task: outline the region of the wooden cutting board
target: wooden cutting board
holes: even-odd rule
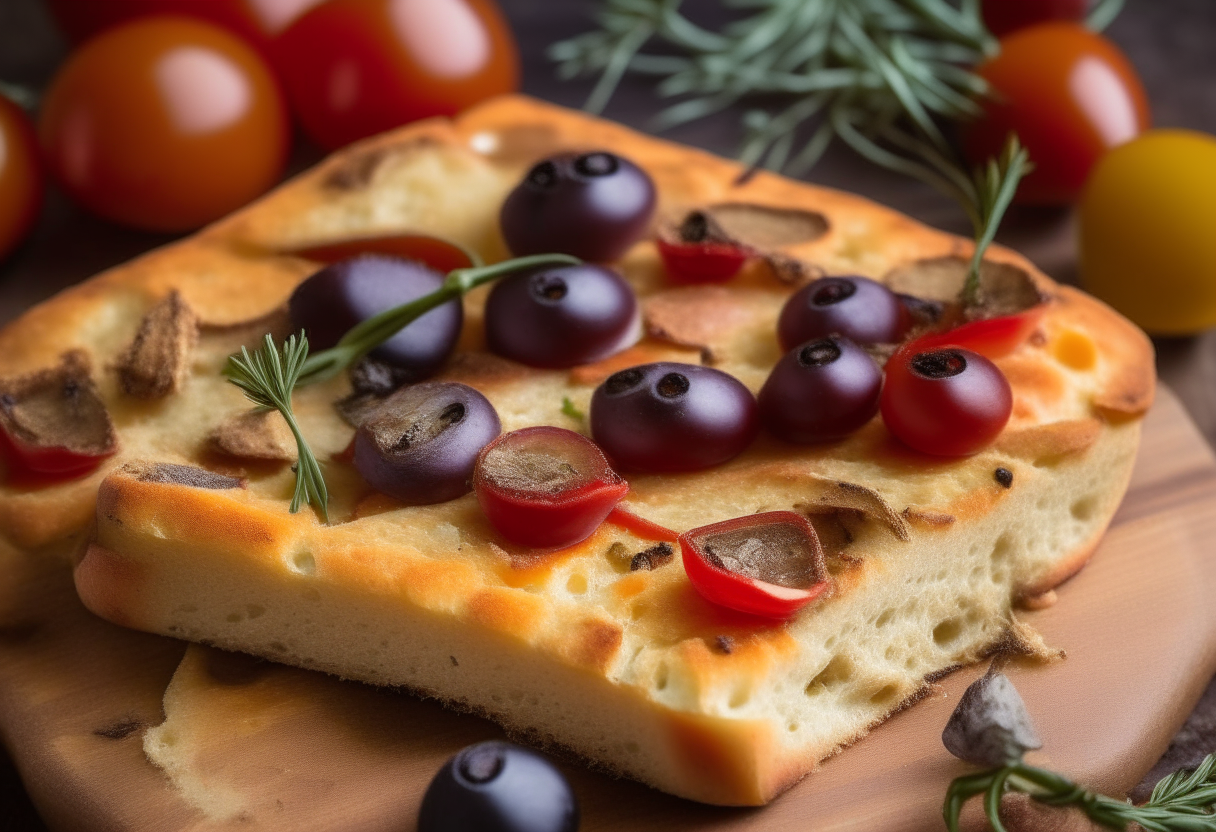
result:
[[[93,617],[76,601],[66,560],[46,553],[34,557],[0,549],[0,733],[48,825],[55,830],[117,830],[410,832],[428,779],[447,757],[467,743],[500,735],[494,725],[411,697],[117,628]],[[1059,590],[1059,604],[1022,617],[1069,657],[1058,665],[1009,668],[1046,742],[1034,758],[1110,795],[1130,790],[1159,757],[1216,669],[1216,459],[1175,398],[1164,389],[1145,423],[1144,441],[1130,490],[1092,564]],[[975,667],[950,675],[928,698],[884,724],[767,808],[746,810],[705,807],[563,763],[582,802],[584,830],[718,830],[904,832],[942,829],[940,806],[948,781],[969,769],[944,752],[939,735],[961,692],[983,669]],[[196,809],[142,753],[142,729],[163,721],[162,697],[176,671],[175,684],[190,694],[173,706],[186,720],[210,726],[201,736],[182,735],[194,753],[187,786],[227,795],[232,810],[226,819],[209,818]]]

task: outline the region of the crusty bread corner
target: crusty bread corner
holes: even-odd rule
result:
[[[258,340],[295,284],[317,266],[289,251],[340,239],[398,232],[426,232],[456,240],[491,258],[505,255],[497,229],[497,207],[531,162],[558,150],[608,148],[646,168],[659,186],[659,220],[677,218],[688,208],[730,202],[812,212],[823,218],[825,234],[779,248],[813,272],[858,273],[913,288],[959,281],[971,245],[860,198],[760,173],[744,180],[735,163],[525,98],[509,97],[487,103],[454,121],[427,121],[353,146],[197,236],[117,268],[34,309],[0,334],[0,376],[47,367],[67,348],[85,349],[120,438],[120,453],[90,479],[34,491],[0,487],[0,529],[29,549],[97,524],[75,574],[79,595],[94,612],[116,622],[380,684],[403,685],[493,718],[517,733],[568,748],[596,764],[695,800],[724,804],[762,804],[921,692],[935,675],[996,649],[1036,649],[1012,612],[1019,598],[1033,603],[1084,564],[1111,518],[1127,483],[1154,382],[1151,347],[1140,332],[1094,299],[1050,281],[1012,251],[993,250],[990,268],[1022,269],[1053,299],[1036,335],[1000,363],[1015,390],[1014,416],[994,446],[967,460],[932,460],[900,447],[878,420],[834,446],[792,447],[766,437],[724,467],[692,475],[631,477],[630,508],[676,531],[761,510],[794,509],[809,514],[827,547],[834,592],[786,623],[756,623],[713,608],[691,589],[678,559],[652,571],[629,572],[627,555],[652,545],[610,524],[572,550],[536,554],[499,540],[469,496],[436,506],[406,507],[369,491],[349,465],[333,460],[352,436],[331,405],[349,390],[343,378],[297,391],[296,407],[304,432],[327,467],[333,524],[286,511],[293,477],[286,465],[216,457],[207,440],[214,428],[248,406],[218,373],[228,352]],[[585,428],[561,410],[564,396],[585,412],[593,387],[616,368],[653,360],[711,361],[756,391],[779,356],[772,324],[791,288],[758,261],[727,287],[667,288],[652,241],[643,241],[617,265],[642,298],[650,336],[622,356],[567,372],[530,370],[484,352],[480,325],[484,290],[469,296],[460,350],[439,377],[473,384],[493,402],[507,431],[535,423]],[[175,289],[202,322],[189,376],[172,396],[152,403],[124,396],[113,369],[147,312]],[[994,480],[997,466],[1014,473],[1009,489]],[[224,476],[184,475],[173,464]]]

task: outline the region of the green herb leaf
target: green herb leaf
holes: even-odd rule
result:
[[[249,400],[260,408],[279,410],[297,441],[298,458],[295,466],[296,480],[290,511],[295,514],[303,503],[314,505],[324,521],[328,522],[327,506],[328,494],[319,463],[303,436],[294,416],[291,401],[292,393],[308,356],[308,342],[302,331],[298,340],[293,334],[279,351],[270,334],[265,335],[263,348],[251,354],[246,348],[242,347],[240,356],[230,356],[225,374],[231,382],[242,389]]]
[[[561,412],[567,416],[577,420],[582,420],[586,417],[582,410],[578,409],[569,397],[563,397],[562,402]]]

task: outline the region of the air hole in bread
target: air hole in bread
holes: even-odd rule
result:
[[[301,574],[310,576],[315,574],[316,568],[315,559],[312,553],[307,551],[300,551],[293,555],[291,559],[291,567],[297,572]]]
[[[808,696],[814,696],[825,690],[839,688],[850,680],[854,671],[853,661],[846,655],[836,655],[810,682],[805,689]]]
[[[668,684],[669,678],[669,670],[668,666],[665,662],[660,664],[656,672],[654,686],[655,690],[660,691],[665,690]]]
[[[1076,501],[1070,506],[1070,511],[1074,519],[1083,522],[1087,522],[1091,520],[1095,513],[1098,507],[1098,495],[1091,494]]]
[[[736,709],[743,707],[750,701],[751,693],[750,686],[740,685],[733,691],[729,701],[729,708]]]
[[[894,610],[886,610],[874,620],[874,624],[875,628],[880,629],[888,625],[889,624],[894,614]]]
[[[869,702],[874,705],[886,708],[893,704],[899,693],[899,686],[894,683],[889,683],[878,690],[869,697]]]
[[[933,640],[939,647],[944,648],[948,647],[960,637],[963,628],[962,623],[958,618],[952,618],[941,622],[933,629]]]

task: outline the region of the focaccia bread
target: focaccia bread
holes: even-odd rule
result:
[[[678,558],[631,568],[654,543],[608,523],[582,544],[557,552],[533,552],[507,543],[489,526],[472,495],[432,506],[407,507],[371,491],[340,455],[354,433],[333,406],[351,391],[345,377],[296,391],[299,425],[325,466],[332,499],[328,526],[309,511],[289,514],[294,448],[272,424],[217,437],[216,429],[248,414],[248,401],[219,374],[230,352],[287,330],[280,310],[294,286],[319,266],[293,251],[373,235],[420,232],[457,241],[491,260],[507,256],[496,223],[501,202],[533,161],[561,150],[608,149],[634,161],[654,177],[662,222],[704,206],[731,205],[756,241],[780,256],[752,263],[727,287],[670,287],[650,238],[615,264],[640,296],[648,337],[621,355],[566,371],[529,369],[484,351],[482,289],[467,296],[461,345],[438,377],[472,385],[494,403],[506,431],[542,423],[586,431],[562,406],[565,398],[585,412],[594,387],[616,369],[656,360],[711,363],[757,391],[779,356],[773,322],[797,280],[820,274],[863,274],[920,297],[950,297],[960,288],[971,245],[859,198],[759,173],[749,177],[734,163],[524,98],[503,98],[449,121],[424,122],[349,148],[222,223],[96,278],[40,306],[0,333],[0,374],[10,386],[58,372],[101,402],[118,450],[95,474],[66,484],[0,488],[0,526],[14,543],[30,550],[93,526],[75,573],[80,598],[98,615],[127,626],[237,650],[374,684],[403,686],[490,717],[517,734],[568,749],[597,765],[695,800],[723,804],[763,804],[897,709],[914,701],[937,675],[996,650],[1045,651],[1014,616],[1015,603],[1049,603],[1050,589],[1080,569],[1097,544],[1126,486],[1154,383],[1151,346],[1139,331],[1100,303],[1069,287],[1057,286],[1012,252],[992,250],[986,269],[1024,272],[1051,300],[1035,334],[999,365],[1014,388],[1013,418],[992,447],[965,459],[935,459],[905,449],[877,419],[845,441],[796,447],[764,435],[731,463],[689,475],[630,475],[627,504],[636,514],[677,531],[762,511],[793,510],[810,516],[826,550],[833,591],[786,622],[763,623],[715,608],[692,590]],[[171,770],[174,747],[153,729],[144,743],[152,759]]]

